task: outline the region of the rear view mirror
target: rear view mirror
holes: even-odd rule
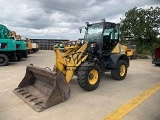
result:
[[[88,29],[84,26],[83,26],[79,28],[80,34],[82,32],[82,28],[85,28],[86,30]]]
[[[82,27],[79,28],[80,34],[82,31]]]

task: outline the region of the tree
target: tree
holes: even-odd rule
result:
[[[158,38],[158,35],[160,35],[160,9],[158,6],[154,8],[153,7],[147,8],[149,9],[144,9],[135,7],[127,12],[125,14],[125,18],[123,19],[121,19],[121,24],[120,28],[121,34],[121,39],[123,39],[123,37],[129,37],[127,36],[133,37],[136,43],[137,48],[137,52],[141,53],[145,53],[146,51],[150,51],[159,44],[160,45]]]

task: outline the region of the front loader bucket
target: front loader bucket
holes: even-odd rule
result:
[[[33,66],[27,66],[26,70],[26,74],[25,76],[18,86],[18,88],[14,89],[14,93],[18,95],[21,98],[35,110],[38,112],[40,112],[54,105],[58,104],[67,100],[70,96],[70,88],[67,82],[66,82],[64,74],[60,72],[58,73],[56,73],[52,71],[46,70],[46,69]]]

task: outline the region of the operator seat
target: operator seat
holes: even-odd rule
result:
[[[112,45],[111,41],[110,37],[111,39],[111,33],[110,31],[109,35],[104,35],[103,38],[103,42],[102,53],[105,55],[109,55],[111,52]]]

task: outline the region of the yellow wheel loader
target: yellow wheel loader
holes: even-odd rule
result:
[[[135,40],[132,40],[134,38],[130,37],[123,37],[126,38],[132,39],[130,40],[128,40],[127,44],[123,45],[124,50],[126,55],[130,58],[130,60],[134,59],[138,59],[137,58],[136,45],[134,41]]]
[[[123,47],[126,52],[125,51],[126,55],[131,59],[129,60],[136,59],[137,59],[137,54],[136,50],[135,45],[127,45],[129,46],[123,45]]]
[[[56,55],[56,61],[53,71],[46,68],[41,68],[31,65],[26,67],[26,74],[25,76],[18,86],[14,91],[17,95],[30,105],[35,110],[40,112],[52,106],[63,102],[67,100],[70,96],[71,91],[69,86],[70,80],[71,82],[73,75],[77,76],[78,83],[81,88],[87,91],[92,91],[96,89],[99,85],[102,75],[106,72],[111,72],[111,78],[118,80],[122,80],[126,77],[127,71],[128,66],[129,68],[129,60],[124,51],[122,45],[119,44],[119,24],[108,22],[102,21],[102,22],[90,24],[87,22],[85,29],[86,29],[85,35],[83,40],[79,43],[73,46],[65,47],[66,51],[65,53],[60,52],[59,48],[53,47]],[[83,27],[80,27],[80,32],[81,32]]]

